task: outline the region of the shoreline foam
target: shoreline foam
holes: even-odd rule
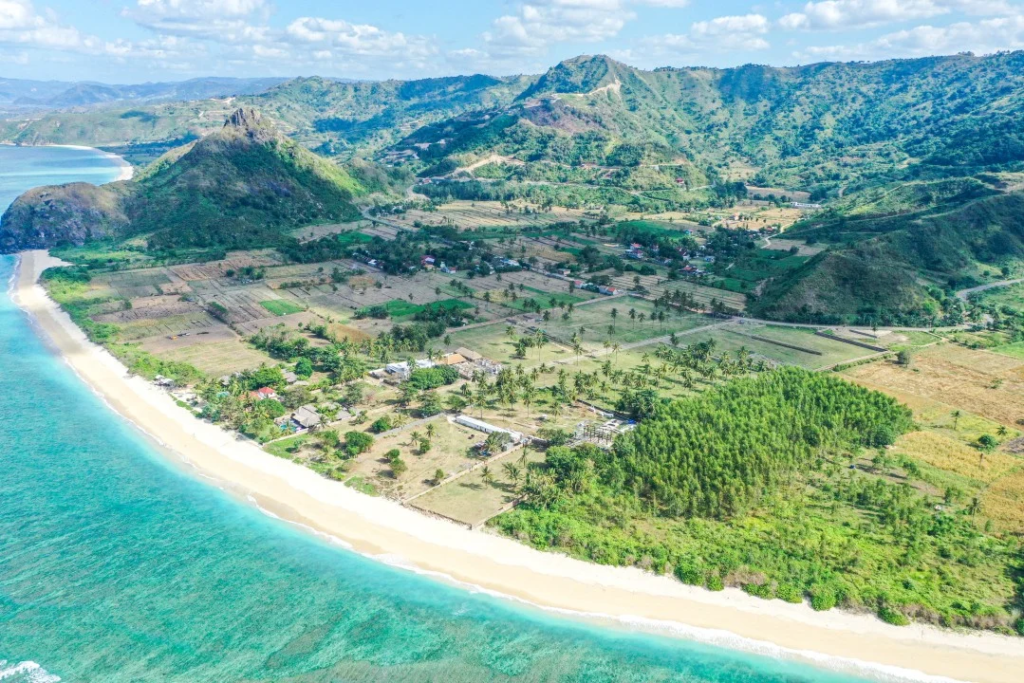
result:
[[[805,606],[757,599],[735,590],[713,593],[632,568],[606,567],[536,550],[502,537],[470,530],[420,514],[389,501],[365,496],[289,461],[278,459],[246,440],[197,419],[174,404],[169,395],[139,377],[128,377],[126,369],[110,354],[89,341],[36,282],[43,268],[57,262],[44,252],[24,252],[13,282],[12,299],[34,319],[35,327],[84,382],[112,408],[197,473],[254,504],[265,514],[305,527],[315,535],[369,557],[471,590],[539,607],[549,612],[665,635],[672,635],[747,652],[801,661],[821,667],[881,680],[972,681],[979,683],[1012,683],[1024,668],[1024,640],[990,633],[958,633],[921,625],[895,628],[871,616],[839,612],[816,613]]]
[[[94,151],[115,162],[120,169],[118,177],[108,182],[117,182],[131,180],[134,176],[134,167],[125,159],[119,155],[93,147],[81,145],[59,144],[48,144],[39,146],[81,150]]]

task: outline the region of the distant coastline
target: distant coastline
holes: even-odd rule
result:
[[[118,177],[108,182],[117,182],[131,180],[134,176],[134,166],[121,156],[98,148],[82,145],[58,144],[32,145],[17,144],[7,141],[2,141],[0,145],[12,147],[49,147],[93,151],[113,161],[120,169]]]
[[[115,162],[120,167],[120,173],[112,182],[128,181],[134,177],[134,168],[129,162],[119,155],[93,147],[80,145],[58,144],[41,145],[45,147],[56,147],[61,148],[94,151]]]
[[[882,623],[873,616],[834,611],[818,614],[805,606],[757,599],[736,590],[713,593],[635,569],[601,566],[533,549],[505,538],[465,529],[418,513],[382,499],[365,496],[291,462],[278,459],[239,437],[198,419],[176,406],[170,396],[139,377],[129,377],[125,368],[107,352],[89,341],[36,282],[42,269],[57,262],[45,252],[23,252],[13,291],[15,302],[35,319],[36,327],[61,354],[67,363],[114,409],[205,476],[223,483],[267,512],[336,539],[369,556],[483,591],[586,618],[611,619],[628,626],[766,655],[803,661],[853,674],[886,680],[971,681],[978,683],[1013,683],[1024,668],[1024,650],[1019,639],[987,633],[963,634],[922,625],[896,627]]]

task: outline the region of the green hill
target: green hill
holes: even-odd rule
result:
[[[756,185],[805,188],[820,198],[876,184],[879,176],[894,178],[902,165],[921,164],[945,169],[1024,161],[1024,138],[1017,113],[1024,99],[1024,51],[978,57],[966,55],[868,63],[828,63],[786,68],[752,65],[728,69],[688,68],[636,69],[602,56],[574,58],[552,68],[506,107],[443,121],[413,133],[400,146],[422,150],[432,162],[449,155],[481,154],[494,150],[528,161],[537,159],[630,165],[684,158],[714,176],[736,177],[738,164],[749,170],[739,174]],[[627,149],[632,159],[621,158]]]
[[[152,248],[208,247],[238,248],[279,244],[283,231],[320,222],[353,220],[360,215],[351,200],[364,189],[347,172],[283,136],[255,109],[243,108],[233,113],[219,131],[165,155],[131,181],[97,187],[82,183],[62,186],[38,188],[18,198],[0,220],[0,251],[46,247],[104,237],[144,237]]]
[[[952,290],[974,285],[979,272],[987,267],[994,271],[1024,258],[1024,191],[1010,191],[999,182],[986,183],[976,178],[957,178],[930,182],[914,182],[867,191],[813,219],[793,227],[786,235],[828,243],[834,246],[785,278],[770,282],[751,310],[757,314],[794,321],[903,323],[914,322],[925,325],[960,320],[942,319]]]

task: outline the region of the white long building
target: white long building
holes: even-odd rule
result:
[[[464,414],[461,414],[454,418],[455,423],[483,433],[489,434],[497,432],[509,434],[514,442],[522,442],[524,437],[522,433],[499,427]]]

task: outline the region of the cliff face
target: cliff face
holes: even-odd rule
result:
[[[288,230],[312,224],[356,219],[360,216],[351,199],[364,189],[345,170],[303,148],[280,134],[271,122],[249,107],[232,113],[222,129],[193,144],[170,152],[137,175],[135,180],[96,187],[85,183],[38,188],[19,197],[4,215],[0,224],[0,253],[72,243],[81,244],[92,239],[146,234],[150,245],[159,248],[202,247],[244,248],[274,246]]]
[[[90,239],[98,239],[124,230],[129,225],[123,202],[130,192],[129,183],[115,183],[98,187],[87,183],[73,183],[67,185],[42,187],[31,190],[18,197],[0,218],[0,253],[9,253],[29,249],[45,248],[66,243],[81,244]]]

